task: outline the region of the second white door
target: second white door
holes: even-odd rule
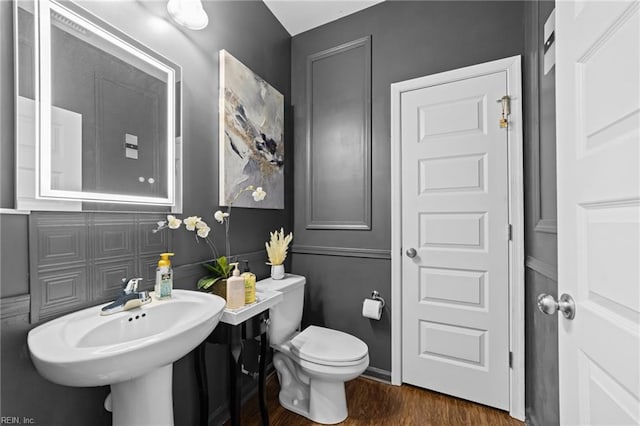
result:
[[[508,129],[500,128],[501,106],[496,100],[508,94],[507,71],[488,73],[480,71],[471,78],[447,80],[446,73],[439,76],[437,84],[426,82],[425,87],[402,93],[400,101],[400,117],[402,164],[402,381],[411,384],[503,409],[509,410],[509,204]]]

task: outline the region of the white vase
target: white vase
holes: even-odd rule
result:
[[[275,280],[279,280],[284,278],[285,274],[285,272],[284,265],[272,265],[271,268],[271,278]]]

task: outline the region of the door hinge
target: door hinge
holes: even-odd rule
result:
[[[513,368],[513,352],[510,351],[509,354],[509,368]]]
[[[512,226],[510,223],[508,226],[508,240],[511,241],[512,239]]]

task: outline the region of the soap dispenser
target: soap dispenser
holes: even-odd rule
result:
[[[245,278],[240,276],[240,272],[238,268],[238,262],[230,264],[235,266],[231,277],[227,278],[227,292],[226,296],[227,303],[226,307],[229,309],[237,309],[243,307],[245,304]]]
[[[247,305],[252,304],[256,302],[256,275],[250,272],[248,260],[242,260],[243,266],[243,270],[241,275],[245,281],[245,304]]]
[[[174,253],[162,253],[158,262],[156,270],[155,295],[157,299],[161,299],[170,298],[171,296],[173,285],[173,272],[169,258],[169,257],[174,255]]]

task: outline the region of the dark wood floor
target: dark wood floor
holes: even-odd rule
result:
[[[349,412],[349,417],[340,425],[359,426],[367,425],[438,426],[484,425],[491,426],[523,426],[523,423],[512,418],[506,412],[407,385],[398,387],[363,378],[359,378],[347,383],[346,390]],[[267,402],[271,426],[310,426],[316,424],[281,407],[278,401],[279,385],[275,374],[269,377],[267,383]],[[242,409],[241,425],[246,426],[261,425],[257,396],[247,402]]]

